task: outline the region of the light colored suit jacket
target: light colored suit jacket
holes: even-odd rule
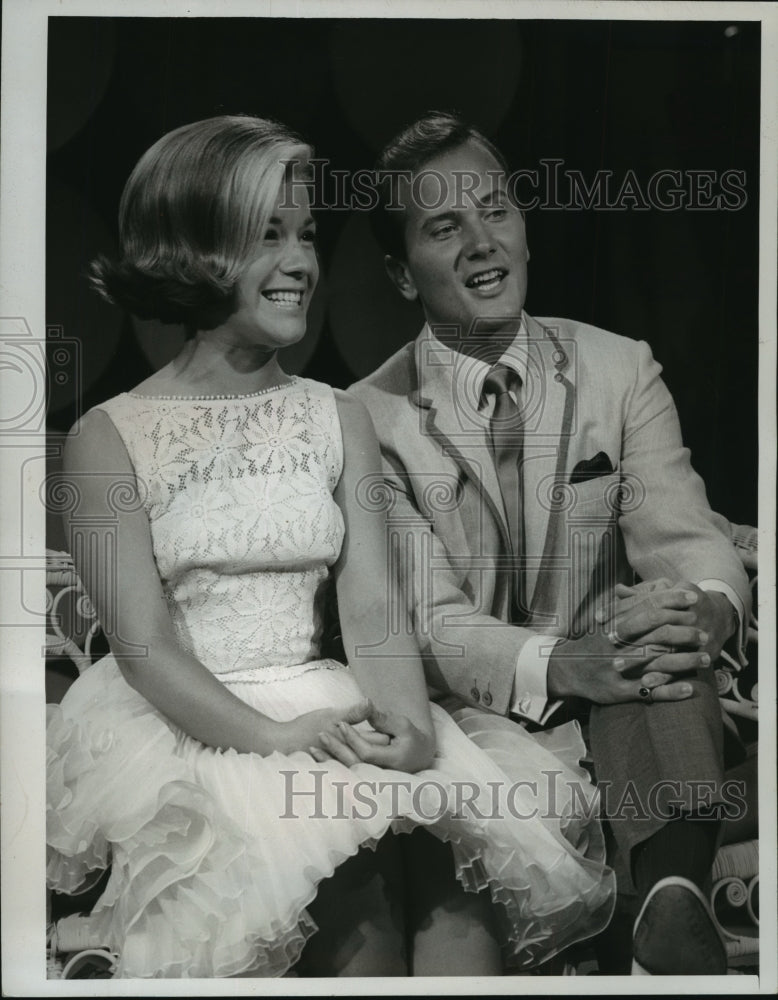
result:
[[[441,348],[428,329],[350,391],[367,405],[378,435],[384,460],[390,553],[404,583],[430,686],[502,714],[509,712],[519,653],[530,635],[577,636],[594,627],[593,610],[619,580],[689,580],[736,594],[748,608],[747,578],[729,537],[728,521],[710,510],[702,480],[692,469],[688,450],[683,446],[676,409],[648,346],[569,319],[526,319],[529,336],[525,410],[523,501],[527,615],[521,625],[510,624],[508,540],[504,508],[484,426],[476,424],[462,394],[464,356]],[[573,469],[605,452],[614,471],[571,483]]]

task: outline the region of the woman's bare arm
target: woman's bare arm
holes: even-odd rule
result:
[[[341,626],[347,658],[362,691],[380,711],[405,717],[427,737],[433,736],[427,687],[416,641],[406,627],[407,605],[397,580],[392,574],[387,558],[386,512],[368,502],[370,484],[380,484],[382,480],[379,448],[370,416],[361,401],[343,393],[336,393],[344,447],[344,468],[334,496],[343,514],[346,530],[343,548],[335,570]]]

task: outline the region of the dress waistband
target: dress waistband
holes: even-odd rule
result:
[[[215,673],[216,677],[226,685],[249,683],[275,683],[281,681],[294,679],[312,670],[349,670],[348,666],[334,660],[328,659],[310,661],[306,663],[280,666],[267,666],[242,669]]]

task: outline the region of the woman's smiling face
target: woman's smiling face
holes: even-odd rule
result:
[[[283,184],[280,190],[272,213],[253,257],[243,271],[235,286],[236,309],[220,330],[227,334],[232,346],[248,348],[259,347],[274,351],[298,342],[305,335],[307,310],[318,278],[318,262],[315,243],[315,224],[311,215],[309,198],[306,189],[299,185]]]

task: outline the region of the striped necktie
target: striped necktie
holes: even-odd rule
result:
[[[523,429],[520,407],[513,397],[519,394],[522,383],[519,375],[502,363],[492,367],[484,382],[483,393],[494,397],[494,406],[490,422],[490,445],[504,505],[513,561],[512,584],[512,616],[521,620],[526,619],[523,557],[524,553],[524,530],[521,468],[523,456]]]

